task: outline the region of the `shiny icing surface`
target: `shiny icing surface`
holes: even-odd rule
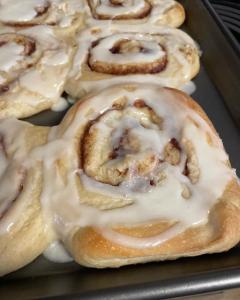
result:
[[[49,27],[44,25],[40,25],[18,31],[18,33],[5,34],[3,29],[1,33],[0,38],[6,36],[9,38],[8,42],[0,47],[0,75],[2,73],[4,80],[8,85],[8,91],[2,95],[1,101],[4,101],[4,99],[11,100],[11,91],[18,88],[22,90],[24,87],[26,92],[22,101],[32,105],[39,105],[39,101],[36,101],[36,97],[40,100],[46,98],[55,103],[59,100],[70,65],[73,50],[65,43],[57,39],[53,30]],[[20,38],[28,45],[24,48],[21,44],[17,44],[10,40],[14,36],[16,40]],[[32,46],[32,51],[26,55],[25,50]],[[30,97],[26,97],[26,93],[30,93]],[[21,97],[20,91],[17,96]],[[9,29],[5,29],[6,33]]]
[[[4,234],[9,231],[16,220],[23,211],[25,202],[19,203],[17,207],[15,207],[13,211],[11,207],[12,206],[19,195],[23,186],[26,172],[26,169],[24,165],[24,160],[25,162],[27,156],[27,152],[23,141],[25,138],[25,129],[29,126],[33,126],[26,123],[12,118],[10,119],[0,120],[0,220],[1,218],[0,235]],[[11,214],[7,214],[8,210],[11,208]]]
[[[26,0],[17,1],[15,0],[0,0],[0,22],[7,23],[5,24],[16,26],[20,24],[26,24],[37,25],[41,24],[58,25],[63,28],[66,28],[72,26],[75,18],[83,12],[85,8],[84,1],[80,0]]]
[[[118,3],[114,4],[114,1],[109,0],[88,0],[89,6],[90,6],[88,14],[93,16],[86,21],[90,24],[96,24],[99,22],[105,22],[107,21],[99,20],[104,15],[104,19],[113,20],[117,17],[121,16],[123,21],[125,18],[129,20],[139,19],[143,19],[147,22],[151,24],[155,24],[160,21],[164,18],[166,12],[175,5],[176,5],[176,1],[170,0],[152,0],[148,1],[142,0],[131,0],[115,1]],[[144,10],[149,4],[150,9]]]
[[[104,237],[122,245],[135,248],[151,247],[159,245],[191,227],[206,224],[210,210],[218,201],[230,180],[236,177],[235,172],[227,166],[228,157],[225,152],[220,139],[214,134],[209,126],[198,114],[175,99],[173,94],[167,90],[160,90],[155,86],[145,86],[134,91],[122,89],[108,90],[102,92],[85,103],[84,107],[76,113],[74,119],[60,138],[58,134],[58,128],[53,129],[43,158],[45,166],[44,176],[45,182],[41,200],[46,218],[50,221],[58,237],[64,241],[79,227],[92,226],[96,227]],[[132,155],[126,147],[118,153],[118,157],[106,162],[106,166],[109,170],[115,166],[124,166],[127,158],[129,169],[127,175],[120,184],[116,185],[102,182],[88,175],[78,164],[78,142],[75,137],[76,132],[90,120],[94,120],[110,109],[115,101],[123,98],[128,102],[118,118],[114,118],[115,110],[112,111],[109,120],[97,121],[91,129],[97,132],[97,139],[94,143],[98,143],[107,136],[111,136],[106,147],[114,148],[119,142],[120,138],[127,129],[129,136],[139,144],[137,152]],[[130,226],[158,221],[158,219],[176,223],[161,235],[147,238],[133,238],[113,231],[110,226]],[[167,144],[173,138],[177,140],[181,149],[180,160],[176,165],[164,160],[164,150]],[[133,105],[138,99],[142,99],[147,106],[163,119],[162,128],[148,122],[139,108]],[[136,167],[139,163],[143,163],[149,153],[157,160],[144,175],[138,174]],[[67,177],[63,178],[60,171],[54,162],[64,157],[67,162]],[[197,180],[183,173],[188,160],[197,165],[197,169],[191,175],[197,175]],[[95,201],[89,202],[94,195],[109,202],[101,206]],[[188,140],[194,153],[193,157],[188,158]],[[164,174],[159,184],[152,184],[151,180],[159,179],[159,174]],[[186,187],[188,194],[183,193]]]
[[[22,54],[24,49],[24,47],[13,42],[9,43],[8,43],[0,47],[0,71],[4,71],[6,72],[12,68],[17,62],[24,58]]]
[[[7,22],[11,21],[20,22],[25,22],[33,19],[37,16],[39,7],[40,8],[46,6],[46,5],[48,1],[46,0],[23,0],[19,1],[13,0],[1,0],[0,3],[0,21]]]
[[[49,247],[45,250],[43,254],[45,258],[51,261],[61,263],[69,262],[73,260],[69,253],[65,250],[64,246],[58,241],[53,241],[55,242],[51,243]]]
[[[163,86],[180,87],[184,83],[190,80],[192,72],[192,65],[187,58],[187,56],[183,53],[182,48],[190,50],[197,53],[198,49],[195,43],[187,34],[180,30],[157,26],[133,25],[112,25],[108,27],[103,25],[99,25],[83,31],[79,35],[77,39],[79,47],[74,59],[73,66],[69,76],[70,85],[72,80],[78,82],[79,88],[87,92],[95,89],[107,87],[107,86],[122,83],[135,82],[163,84]],[[151,66],[155,62],[156,58],[162,58],[164,52],[162,46],[167,54],[167,65],[163,70],[154,74],[148,74],[146,70],[144,74],[137,74],[121,75],[106,77],[104,71],[100,72],[94,72],[92,76],[86,77],[86,72],[91,72],[88,69],[87,64],[95,63],[104,65],[106,62],[116,68],[121,64],[126,64],[131,62],[133,65],[146,62]],[[123,53],[112,53],[113,46],[117,43],[125,40],[136,41],[140,40],[141,44],[140,49],[144,48],[144,52],[134,53],[129,52]],[[176,69],[174,77],[171,72]],[[104,77],[97,77],[98,74]],[[94,76],[96,76],[96,80],[94,80]]]

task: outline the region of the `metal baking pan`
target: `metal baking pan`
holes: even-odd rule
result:
[[[0,299],[47,299],[51,298],[64,299],[163,299],[209,292],[240,286],[240,248],[236,247],[230,251],[220,254],[205,255],[200,257],[179,259],[175,261],[170,261],[123,267],[119,269],[113,269],[97,270],[84,268],[74,263],[60,264],[51,263],[41,257],[31,264],[21,270],[4,277],[0,281]],[[203,52],[202,58],[201,71],[195,80],[197,90],[193,96],[204,108],[213,122],[224,142],[226,149],[230,156],[233,167],[240,170],[240,78],[240,62],[237,51],[229,42],[229,38],[218,24],[208,2],[199,0],[181,1],[187,11],[187,20],[183,29],[190,33],[199,43]],[[63,114],[46,112],[29,119],[32,123],[44,125],[53,125],[59,122]]]

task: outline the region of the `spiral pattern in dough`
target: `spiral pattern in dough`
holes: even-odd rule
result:
[[[161,25],[165,25],[173,27],[179,27],[183,22],[185,18],[185,14],[184,9],[180,4],[175,1],[171,0],[87,0],[89,7],[90,12],[89,13],[93,18],[92,20],[90,16],[87,20],[88,23],[94,23],[106,21],[110,20],[112,22],[127,23],[131,24],[140,23],[145,23]]]
[[[177,29],[156,26],[132,25],[112,25],[108,27],[101,25],[97,25],[79,33],[77,38],[78,44],[78,49],[74,59],[73,66],[65,89],[72,97],[80,97],[87,92],[114,84],[129,82],[156,83],[164,86],[175,87],[180,87],[184,84],[192,79],[199,71],[199,54],[197,46],[191,38],[185,33]]]
[[[239,223],[238,213],[232,212],[232,203],[239,202],[239,189],[235,173],[229,166],[228,158],[221,141],[206,115],[196,102],[180,91],[153,85],[128,84],[121,86],[116,86],[97,92],[86,97],[83,102],[78,102],[71,108],[58,128],[53,130],[51,151],[56,147],[55,155],[46,164],[45,173],[47,185],[44,195],[44,206],[51,218],[53,227],[60,239],[78,262],[95,267],[117,266],[137,262],[176,257],[183,255],[191,255],[191,249],[196,249],[195,254],[229,248],[238,242],[239,236],[235,222]],[[228,236],[229,230],[234,230],[234,235]],[[192,239],[197,234],[200,239]]]
[[[30,116],[39,112],[50,108],[59,101],[72,61],[73,50],[65,41],[58,40],[52,29],[46,26],[37,26],[27,29],[21,30],[16,33],[6,28],[0,29],[0,118],[13,116],[20,118]]]
[[[0,0],[0,23],[3,25],[12,27],[18,30],[22,28],[40,25],[48,25],[56,29],[57,33],[67,36],[74,34],[76,30],[80,29],[83,24],[83,20],[84,2],[79,0],[23,0],[19,1],[13,0]]]

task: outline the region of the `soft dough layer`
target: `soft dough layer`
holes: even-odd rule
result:
[[[168,259],[224,251],[234,246],[240,239],[239,229],[240,189],[235,172],[231,168],[221,141],[212,124],[200,106],[188,96],[178,90],[151,85],[128,84],[109,88],[86,97],[83,102],[76,103],[66,116],[60,126],[51,133],[52,140],[51,153],[55,152],[44,170],[47,182],[51,181],[51,188],[45,189],[43,205],[45,210],[52,218],[53,227],[60,240],[63,241],[75,260],[81,264],[94,267],[116,267],[127,264]],[[58,151],[52,151],[57,146]]]
[[[0,118],[11,117],[24,118],[50,108],[58,104],[61,100],[61,96],[68,73],[71,66],[74,49],[68,44],[62,40],[59,40],[50,26],[36,26],[31,28],[21,30],[16,33],[10,28],[4,28],[0,29]]]
[[[171,0],[87,0],[88,6],[86,10],[87,14],[87,18],[86,23],[91,24],[96,24],[102,22],[106,23],[110,21],[113,23],[142,24],[166,25],[172,27],[178,27],[184,22],[185,18],[185,13],[184,9],[181,4],[175,1]]]
[[[178,88],[191,80],[199,72],[199,52],[197,47],[193,40],[185,33],[181,30],[170,28],[151,25],[112,25],[107,26],[101,25],[97,25],[88,29],[81,31],[77,37],[77,41],[78,47],[65,89],[72,96],[78,98],[90,91],[116,84],[129,82],[154,83],[164,86],[174,87]]]
[[[29,154],[33,148],[46,143],[49,129],[46,127],[34,127],[33,125],[12,119],[8,119],[0,121],[0,276],[21,268],[32,261],[45,250],[52,238],[50,232],[46,230],[43,219],[41,209],[40,198],[42,187],[42,163],[39,161],[31,161]]]

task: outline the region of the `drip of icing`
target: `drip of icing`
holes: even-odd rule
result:
[[[74,260],[73,259],[70,255],[65,249],[61,242],[57,241],[55,241],[50,244],[50,245],[43,253],[44,257],[49,260],[53,262],[62,263],[70,262]]]
[[[4,22],[24,22],[33,20],[37,15],[37,11],[36,8],[41,7],[46,5],[46,0],[20,0],[22,1],[11,0],[5,1],[5,0],[0,2],[0,20]]]
[[[24,57],[23,55],[24,47],[15,43],[11,42],[10,42],[0,47],[0,71],[4,71],[6,72],[8,71],[18,63],[18,61],[22,60]]]
[[[43,75],[37,70],[33,69],[24,75],[20,78],[20,82],[21,86],[26,88],[31,91],[35,92],[48,98],[53,98],[57,97],[59,92],[59,88],[62,84],[62,82],[59,82],[58,78],[54,77],[48,78],[49,80],[44,79],[44,75]]]
[[[180,87],[180,91],[181,90],[187,94],[190,95],[194,94],[196,92],[197,88],[196,84],[192,81],[190,81],[184,84],[184,85]]]
[[[68,102],[65,98],[61,97],[60,97],[58,101],[52,106],[51,110],[52,110],[57,112],[66,110],[68,107]]]

